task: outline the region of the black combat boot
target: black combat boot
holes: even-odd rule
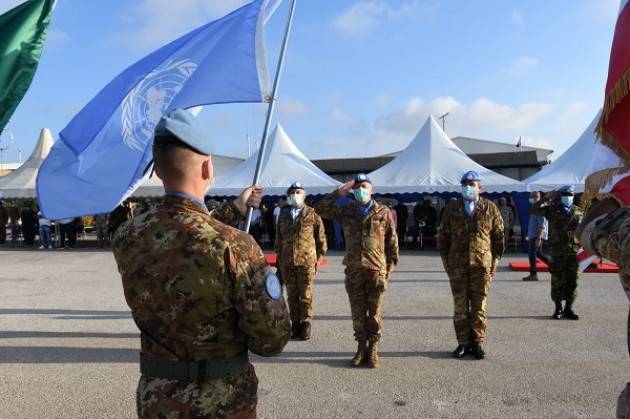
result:
[[[552,319],[561,319],[563,313],[561,301],[555,301],[555,310],[552,316]]]
[[[291,339],[297,339],[301,337],[301,333],[302,329],[301,325],[299,321],[294,321],[296,322],[292,322],[292,328]]]
[[[579,320],[579,315],[575,313],[572,309],[572,303],[567,302],[564,309],[563,314],[563,318],[569,319],[572,320]]]
[[[453,356],[458,359],[462,359],[465,355],[468,350],[467,345],[464,345],[460,344],[453,352]]]
[[[301,326],[301,334],[300,336],[303,341],[309,340],[311,336],[311,324],[309,321],[305,321]]]
[[[474,343],[472,346],[471,351],[475,359],[480,360],[485,358],[485,352],[482,347],[480,343]]]
[[[355,355],[352,359],[351,362],[351,366],[356,367],[360,366],[362,363],[366,361],[367,357],[367,348],[366,341],[364,340],[359,340],[358,343],[358,347],[357,351]]]
[[[530,273],[528,276],[523,278],[522,280],[525,281],[538,281],[537,273]]]

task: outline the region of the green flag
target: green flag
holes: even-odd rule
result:
[[[54,0],[29,0],[0,16],[0,134],[4,128],[30,86],[34,77],[39,61],[51,19]]]

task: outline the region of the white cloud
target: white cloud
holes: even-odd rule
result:
[[[399,111],[377,118],[374,123],[356,122],[364,124],[362,128],[355,126],[343,135],[326,138],[313,145],[313,155],[326,150],[326,155],[317,157],[329,157],[332,149],[336,156],[367,156],[384,154],[404,149],[416,134],[430,115],[437,117],[448,112],[446,123],[447,134],[452,137],[465,136],[507,142],[516,142],[519,136],[523,136],[525,144],[553,149],[553,142],[545,139],[546,131],[540,136],[538,128],[542,121],[551,118],[554,107],[549,103],[532,102],[511,106],[497,103],[487,98],[480,98],[467,105],[452,97],[438,97],[428,101],[417,97],[409,99]],[[360,149],[355,146],[361,144]]]
[[[532,57],[528,56],[523,56],[519,58],[508,67],[507,72],[512,75],[517,76],[522,76],[529,72],[537,67],[539,62],[537,58]]]
[[[278,99],[277,106],[278,115],[281,119],[286,118],[300,116],[308,112],[308,106],[303,102],[299,100],[285,97]]]
[[[352,125],[358,122],[357,119],[349,115],[340,109],[336,108],[330,114],[331,119],[338,123],[346,125]]]
[[[381,24],[409,15],[416,7],[414,3],[404,3],[397,9],[391,7],[386,1],[378,0],[360,0],[334,19],[333,23],[335,28],[342,32],[355,37],[364,37]]]
[[[552,105],[545,103],[527,103],[514,107],[498,104],[486,98],[479,98],[469,105],[462,104],[452,97],[439,97],[425,103],[421,98],[414,98],[408,101],[404,109],[381,119],[378,124],[384,131],[397,132],[407,136],[412,135],[419,129],[429,115],[439,116],[448,112],[447,123],[447,130],[450,136],[465,135],[470,136],[493,133],[514,133],[530,129],[543,116],[547,114],[553,109]]]
[[[248,2],[250,0],[228,0],[218,1],[196,0],[142,0],[141,3],[128,9],[126,14],[122,18],[135,28],[120,35],[119,41],[137,47],[146,48],[158,46],[173,40],[203,24],[223,16]]]
[[[54,29],[50,29],[48,32],[47,37],[47,43],[54,45],[56,45],[64,42],[70,39],[70,37],[66,32],[59,30]]]

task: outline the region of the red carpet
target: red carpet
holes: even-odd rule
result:
[[[274,253],[265,253],[265,257],[267,261],[267,263],[271,266],[276,266],[277,259],[277,255]],[[320,261],[320,267],[328,266],[328,262],[325,258]]]
[[[614,264],[601,262],[601,263],[594,264],[587,268],[585,272],[592,273],[619,273],[619,267]],[[521,272],[529,272],[530,264],[529,266],[529,261],[517,261],[515,262],[510,262],[509,266],[511,270]],[[538,259],[537,264],[537,270],[540,272],[548,272],[549,270],[548,265]]]

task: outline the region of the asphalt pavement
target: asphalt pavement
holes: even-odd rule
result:
[[[581,277],[575,310],[581,317],[580,321],[552,320],[549,274],[542,274],[539,283],[521,282],[522,273],[509,272],[506,262],[526,255],[507,255],[490,290],[488,309],[489,321],[485,360],[455,360],[450,355],[456,344],[452,323],[452,301],[447,277],[435,252],[406,251],[385,295],[381,369],[349,368],[349,361],[355,352],[348,300],[343,283],[342,254],[333,252],[315,283],[313,338],[306,342],[291,341],[280,356],[266,359],[253,357],[259,379],[259,417],[267,418],[614,418],[616,398],[630,377],[626,335],[628,304],[616,274],[586,274]],[[111,252],[84,249],[45,251],[23,250],[0,246],[0,418],[130,418],[135,416],[135,388],[137,383],[139,336],[125,302],[117,269]]]

